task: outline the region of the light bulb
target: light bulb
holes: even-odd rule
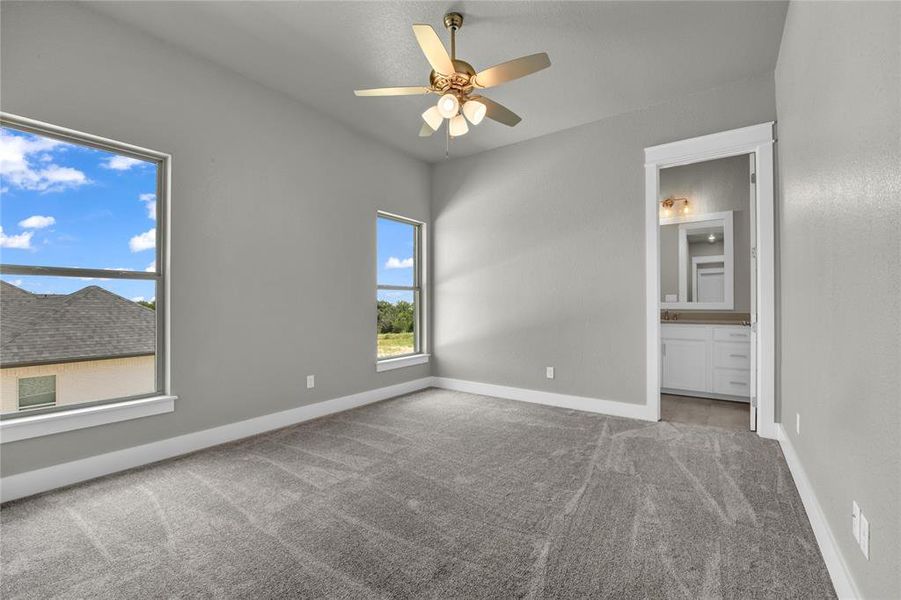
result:
[[[715,234],[711,233],[707,238],[710,243],[715,243],[716,239],[716,238]]]
[[[437,106],[432,106],[423,113],[422,114],[422,118],[433,131],[437,131],[441,125],[443,118]]]
[[[450,120],[449,127],[449,134],[454,137],[462,136],[468,132],[468,126],[465,119],[462,115],[457,115]]]
[[[473,125],[477,125],[482,121],[486,114],[487,108],[484,104],[475,100],[469,100],[463,104],[463,113],[466,117]]]
[[[456,115],[459,109],[459,102],[454,94],[449,93],[443,95],[438,101],[436,106],[441,116],[445,118],[450,119]]]

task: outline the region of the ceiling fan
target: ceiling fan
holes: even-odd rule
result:
[[[444,23],[450,34],[451,50],[449,55],[434,29],[427,24],[413,24],[413,30],[415,37],[432,68],[428,86],[395,87],[355,90],[356,96],[397,96],[435,94],[440,96],[436,104],[421,114],[424,122],[419,133],[420,137],[428,137],[440,128],[444,120],[448,121],[447,133],[450,138],[465,135],[469,129],[467,122],[477,126],[485,116],[513,128],[521,121],[520,117],[502,105],[478,94],[479,90],[496,86],[525,76],[551,66],[547,53],[538,53],[511,60],[478,72],[467,62],[456,58],[456,32],[463,26],[463,15],[452,11],[444,16]]]

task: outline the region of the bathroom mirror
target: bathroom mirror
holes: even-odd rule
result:
[[[728,211],[699,215],[688,215],[660,220],[660,271],[661,309],[730,310],[734,309],[733,232],[733,212]]]

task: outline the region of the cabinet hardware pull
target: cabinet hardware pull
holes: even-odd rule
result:
[[[746,337],[746,334],[742,333],[730,333],[729,335],[732,337]]]
[[[746,355],[736,354],[731,354],[728,356],[738,358],[747,358],[747,356]]]
[[[736,381],[730,381],[729,383],[733,385],[739,385],[743,386],[748,385],[744,382]]]

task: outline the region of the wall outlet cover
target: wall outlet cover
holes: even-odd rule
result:
[[[547,379],[554,379],[555,374],[554,373],[554,367],[546,367],[546,375]]]
[[[315,387],[315,376],[313,375],[308,375],[306,379],[306,385],[307,389],[311,389]]]
[[[860,517],[861,515],[859,506],[856,501],[852,501],[852,534],[855,540],[859,542],[860,540]]]
[[[859,545],[865,557],[869,560],[869,539],[870,535],[869,530],[869,525],[868,521],[862,512],[859,519],[860,527],[859,526],[860,534]]]

